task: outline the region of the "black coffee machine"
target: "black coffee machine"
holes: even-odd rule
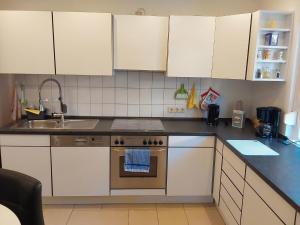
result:
[[[257,108],[257,119],[258,119],[260,123],[258,127],[257,128],[257,134],[259,137],[268,138],[278,138],[279,130],[280,123],[281,109],[280,109],[276,107],[261,107]]]
[[[217,126],[218,124],[220,109],[219,105],[214,104],[210,104],[209,106],[208,104],[208,109],[207,124],[210,126]]]

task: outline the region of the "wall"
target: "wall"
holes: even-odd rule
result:
[[[0,9],[34,10],[46,10],[69,11],[85,11],[108,12],[119,14],[133,14],[137,8],[145,8],[148,15],[167,15],[176,14],[180,15],[184,14],[189,15],[215,15],[236,14],[246,12],[256,11],[259,0],[183,0],[128,0],[41,0],[0,0]]]
[[[12,104],[13,76],[11,75],[1,75],[0,78],[0,127],[7,124],[11,122],[11,108]]]
[[[68,106],[68,115],[91,116],[118,116],[141,117],[203,117],[202,111],[196,109],[190,110],[186,108],[187,100],[175,100],[174,97],[176,91],[180,84],[185,84],[186,88],[190,89],[195,82],[197,93],[197,99],[200,100],[200,94],[206,91],[209,87],[213,87],[222,95],[219,103],[221,106],[221,117],[231,117],[233,107],[236,101],[242,99],[245,103],[245,108],[249,111],[251,99],[252,82],[243,81],[233,81],[193,78],[170,78],[166,77],[161,73],[124,71],[118,72],[113,77],[105,76],[101,77],[97,76],[52,76],[56,79],[58,79],[62,86],[64,100]],[[25,93],[30,105],[38,107],[38,85],[48,76],[28,75],[20,76],[19,74],[16,78],[17,82],[25,85]],[[49,101],[44,103],[46,107],[50,109],[49,113],[54,112],[60,112],[58,97],[58,89],[56,85],[51,83],[46,85],[42,92],[42,98]],[[177,107],[186,109],[184,113],[168,113],[168,107]]]

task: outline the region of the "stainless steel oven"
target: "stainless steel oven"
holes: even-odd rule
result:
[[[165,189],[166,187],[167,154],[167,136],[113,136],[111,139],[111,189]],[[143,149],[149,149],[150,153],[150,167],[149,172],[127,172],[124,167],[125,155],[126,149],[138,150]]]

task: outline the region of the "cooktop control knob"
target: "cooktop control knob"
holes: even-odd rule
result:
[[[147,145],[147,141],[145,139],[143,142],[143,145]]]
[[[122,140],[120,140],[120,144],[123,145],[124,145],[124,141]]]
[[[152,141],[150,139],[148,142],[149,145],[152,145]]]
[[[161,139],[159,142],[159,145],[163,145],[163,141]]]
[[[159,144],[158,143],[155,139],[153,143],[155,144],[153,145],[155,145]]]
[[[115,143],[117,146],[119,144],[119,140],[115,140],[114,144]]]

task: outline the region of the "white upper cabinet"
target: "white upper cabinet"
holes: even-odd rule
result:
[[[170,19],[169,44],[167,75],[171,77],[211,77],[214,42],[215,26],[215,17],[187,16],[171,16]]]
[[[114,18],[114,69],[127,70],[143,70],[162,71],[166,71],[167,57],[168,29],[168,17],[147,16],[125,15],[116,15]]]
[[[52,22],[51,12],[23,11],[0,11],[0,73],[45,74],[55,74],[53,43]]]
[[[251,14],[242,14],[238,15],[234,15],[230,16],[218,17],[216,20],[215,45],[214,46],[213,69],[212,76],[213,78],[232,79],[238,79],[245,80],[246,74],[248,54],[250,32],[251,18]]]
[[[74,12],[54,12],[53,14],[55,47],[56,65],[56,73],[59,74],[86,75],[112,75],[112,15],[107,13],[96,13]]]

